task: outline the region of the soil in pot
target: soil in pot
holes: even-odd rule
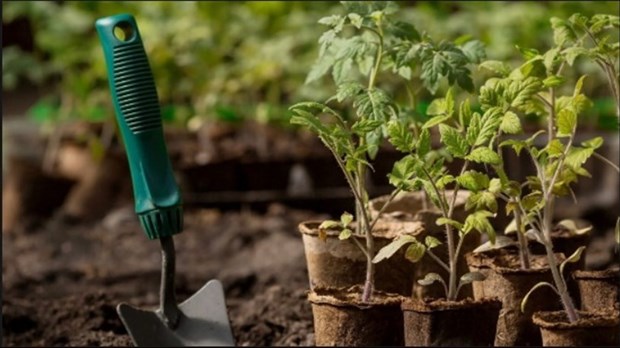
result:
[[[403,316],[400,306],[403,297],[399,295],[376,291],[369,304],[364,303],[359,300],[363,289],[360,285],[347,288],[335,289],[328,289],[316,288],[308,294],[308,299],[311,304],[314,319],[315,343],[318,346],[402,346],[404,342],[403,335]]]
[[[533,322],[540,327],[543,346],[620,346],[620,319],[618,311],[602,313],[579,311],[580,319],[574,323],[569,323],[565,311],[548,311],[535,313],[533,317]]]
[[[517,249],[499,249],[481,253],[472,253],[465,255],[470,271],[483,273],[486,277],[485,281],[473,282],[473,291],[475,300],[496,296],[503,301],[497,324],[497,329],[494,346],[539,346],[541,342],[540,330],[533,323],[531,318],[533,313],[544,310],[548,311],[561,309],[561,304],[557,301],[550,300],[556,296],[550,288],[545,287],[538,289],[535,296],[530,296],[524,314],[520,308],[521,300],[533,286],[542,281],[553,283],[552,275],[548,266],[546,255],[532,255],[530,259],[530,269],[521,269]],[[564,258],[564,254],[556,254],[556,258],[561,262]]]
[[[365,280],[367,258],[352,240],[338,240],[339,231],[333,230],[326,230],[324,240],[320,238],[318,227],[322,221],[306,221],[299,224],[299,230],[302,234],[310,284],[310,289],[321,288],[340,288],[363,284]],[[404,257],[404,247],[389,259],[376,264],[375,281],[375,289],[382,291],[400,294],[404,296],[410,296],[417,271],[416,270],[417,264],[412,263]],[[422,239],[426,236],[420,222],[377,222],[373,232],[376,250],[390,243],[393,239],[402,234],[410,234]],[[365,246],[365,237],[355,234],[350,238],[356,238]]]
[[[448,252],[444,226],[437,226],[436,221],[441,215],[440,211],[429,203],[425,204],[426,199],[424,191],[418,191],[399,194],[384,210],[381,219],[385,221],[404,222],[414,221],[423,222],[426,232],[444,243],[432,250],[440,258],[444,260],[448,259]],[[426,255],[416,264],[414,280],[421,279],[428,273],[437,273],[448,279],[447,271]],[[465,238],[457,264],[457,269],[460,275],[469,271],[464,257],[466,253],[473,251],[480,243],[480,235],[476,233],[470,233]],[[414,297],[421,299],[428,297],[439,298],[445,295],[443,287],[438,282],[428,286],[423,286],[414,281],[412,292]],[[454,219],[462,222],[466,216],[464,207],[466,200],[470,193],[464,190],[459,190],[455,206]],[[387,202],[389,196],[380,196],[370,201],[370,214],[374,218]],[[464,286],[459,293],[459,300],[473,296],[472,288],[469,284]],[[448,189],[445,195],[451,196],[454,192]],[[456,239],[456,230],[454,234]]]
[[[601,271],[586,271],[580,270],[573,273],[573,277],[577,282],[579,288],[582,310],[594,312],[616,310],[620,309],[620,294],[619,290],[620,274],[620,269],[615,268]]]
[[[492,346],[495,338],[497,321],[501,307],[501,301],[495,298],[491,299],[475,300],[469,299],[458,301],[406,299],[401,306],[403,312],[405,345],[409,346]]]

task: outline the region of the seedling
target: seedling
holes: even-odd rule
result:
[[[387,122],[405,118],[403,110],[396,104],[389,93],[377,86],[377,78],[380,72],[388,71],[407,80],[412,78],[412,67],[420,64],[422,72],[420,77],[427,88],[433,92],[437,89],[440,81],[447,78],[449,84],[458,84],[465,88],[473,88],[469,69],[465,66],[473,60],[480,59],[480,45],[468,43],[466,51],[449,42],[435,43],[427,37],[418,33],[412,25],[393,19],[398,7],[392,2],[342,2],[347,12],[345,15],[333,15],[323,18],[318,22],[329,27],[319,40],[320,45],[319,58],[307,77],[307,83],[319,79],[330,71],[338,90],[326,103],[304,102],[293,105],[292,123],[304,126],[316,133],[335,158],[345,177],[355,199],[355,215],[347,213],[342,215],[340,221],[325,221],[318,230],[337,227],[341,230],[339,237],[343,240],[352,239],[368,259],[362,301],[369,302],[373,292],[375,266],[372,261],[375,255],[374,240],[371,233],[383,210],[371,220],[368,207],[369,198],[365,183],[366,169],[372,167],[371,162],[376,156],[384,136],[397,130]],[[355,116],[350,120],[326,104],[334,101],[351,105]],[[365,236],[365,245],[352,236],[350,225],[354,220],[356,224],[356,233]],[[424,147],[430,140],[427,130],[418,143]],[[398,187],[391,195],[384,207],[403,189]],[[330,120],[326,122],[319,116],[327,116]],[[354,33],[350,36],[344,36],[350,30]],[[360,77],[364,79],[364,84],[359,83]]]

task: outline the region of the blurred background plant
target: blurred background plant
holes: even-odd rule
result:
[[[165,122],[182,128],[197,129],[204,120],[215,119],[235,122],[249,119],[288,127],[290,114],[285,110],[289,104],[305,99],[320,100],[334,93],[325,78],[307,84],[303,83],[316,57],[319,33],[314,23],[326,13],[338,13],[340,4],[332,2],[275,1],[245,2],[111,2],[107,1],[53,2],[32,2],[4,1],[3,6],[3,25],[26,18],[34,41],[33,50],[24,50],[15,45],[3,46],[3,89],[11,90],[28,81],[35,85],[48,85],[50,90],[27,113],[49,132],[58,125],[76,120],[99,123],[113,120],[113,111],[108,89],[103,59],[93,24],[97,18],[123,12],[133,13],[139,23],[156,81]],[[567,18],[576,11],[588,17],[597,13],[616,14],[619,10],[618,2],[414,2],[400,1],[400,19],[413,24],[421,33],[425,32],[438,40],[477,38],[486,45],[487,59],[511,62],[519,61],[520,53],[516,46],[543,50],[553,46],[553,33],[550,23],[550,17]],[[606,78],[594,62],[582,58],[576,62],[575,77],[585,74],[595,75],[585,87],[585,93],[593,97],[595,105],[586,122],[596,128],[613,129],[617,123],[614,114],[614,101],[608,89]],[[422,88],[419,95],[418,112],[423,115],[432,96]],[[396,82],[391,91],[403,91]],[[437,93],[444,93],[447,86],[441,85]],[[476,86],[485,77],[474,77]]]

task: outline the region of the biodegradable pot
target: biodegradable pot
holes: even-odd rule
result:
[[[315,335],[315,346],[402,346],[404,342],[403,335],[403,316],[400,306],[402,299],[400,295],[392,294],[376,291],[369,304],[363,303],[359,300],[363,289],[360,285],[347,288],[331,289],[316,288],[308,294],[308,299],[312,307]]]
[[[611,269],[599,271],[576,271],[572,276],[577,282],[580,294],[581,309],[586,311],[595,312],[599,312],[608,311],[616,309],[620,306],[620,294],[619,290],[620,274],[620,269]]]
[[[438,257],[444,260],[448,260],[448,254],[445,230],[445,226],[438,226],[435,222],[441,215],[440,211],[429,203],[425,206],[426,197],[424,191],[418,191],[399,194],[383,211],[380,221],[405,222],[415,221],[422,222],[427,233],[440,240],[443,244],[432,250]],[[464,258],[465,254],[474,250],[480,243],[480,233],[469,233],[465,237],[457,263],[457,271],[461,274],[466,273],[468,268]],[[422,260],[418,261],[415,271],[415,280],[420,279],[429,273],[437,273],[448,279],[448,272],[428,256],[424,256]],[[445,296],[444,290],[440,283],[435,283],[429,286],[423,286],[414,281],[412,293],[415,298],[423,299],[427,297],[438,298]],[[454,220],[463,221],[467,215],[464,208],[465,203],[471,192],[464,190],[459,190],[453,215]],[[380,196],[370,201],[369,210],[372,218],[376,217],[379,212],[385,205],[390,196]],[[459,293],[459,300],[473,296],[471,285],[465,285]],[[448,189],[445,194],[450,198],[454,191]],[[454,231],[455,241],[458,237],[456,231]]]
[[[549,311],[561,309],[560,302],[552,300],[557,295],[548,287],[539,288],[534,296],[530,296],[524,314],[520,308],[521,301],[532,287],[542,281],[553,283],[553,279],[548,264],[546,256],[540,255],[532,255],[530,259],[530,269],[521,269],[518,251],[514,249],[499,249],[481,253],[472,253],[465,255],[470,272],[479,272],[487,276],[484,281],[473,282],[473,292],[475,300],[496,296],[503,301],[497,324],[497,330],[494,346],[538,346],[542,343],[539,328],[533,324],[531,317],[534,312],[541,311]],[[559,262],[563,261],[564,255],[559,253],[555,255]]]
[[[495,338],[497,321],[501,307],[501,301],[495,298],[479,300],[473,300],[469,298],[461,301],[447,301],[443,300],[425,301],[417,299],[406,299],[401,306],[403,311],[405,346],[492,346]]]
[[[540,327],[543,346],[620,346],[620,318],[617,311],[611,313],[609,312],[602,313],[579,311],[580,319],[574,323],[569,323],[567,319],[565,311],[546,311],[538,312],[533,315],[533,322]]]
[[[365,280],[367,261],[366,257],[355,243],[351,240],[338,240],[339,232],[334,230],[326,230],[326,237],[323,241],[319,236],[318,227],[321,221],[308,221],[300,223],[299,230],[302,235],[311,289],[319,288],[340,288],[363,284]],[[375,281],[375,289],[382,291],[399,294],[410,297],[416,273],[416,264],[410,262],[404,256],[405,248],[401,248],[393,257],[376,264]],[[378,222],[374,228],[373,235],[377,251],[401,234],[410,234],[423,239],[425,234],[420,222],[397,223],[393,222]],[[350,238],[356,238],[365,246],[365,236],[355,234]]]

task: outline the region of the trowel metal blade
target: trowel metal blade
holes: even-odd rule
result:
[[[234,340],[226,308],[223,288],[221,283],[215,279],[210,281],[197,292],[178,307],[182,313],[177,327],[173,330],[169,329],[156,312],[142,310],[123,303],[117,306],[117,311],[125,327],[136,346],[155,346],[168,347],[191,346],[234,346]]]

